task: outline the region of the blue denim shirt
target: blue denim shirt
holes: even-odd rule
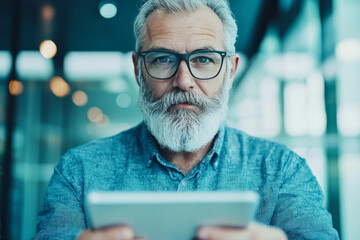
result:
[[[336,231],[332,226],[331,216],[323,206],[323,194],[315,177],[304,160],[284,146],[273,142],[258,138],[252,137],[240,131],[225,126],[221,127],[213,147],[200,162],[186,175],[180,170],[161,156],[158,151],[153,137],[149,132],[145,124],[141,122],[139,126],[112,137],[94,141],[86,145],[72,149],[65,154],[59,164],[55,167],[54,172],[48,187],[43,210],[39,214],[36,239],[75,239],[77,234],[83,229],[91,226],[89,215],[84,205],[87,194],[92,191],[209,191],[224,190],[228,191],[249,190],[258,192],[260,196],[260,204],[255,217],[257,222],[282,228],[286,233],[289,239],[339,239]]]

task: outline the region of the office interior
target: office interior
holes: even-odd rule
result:
[[[3,239],[30,239],[35,233],[37,213],[41,209],[46,188],[54,167],[67,150],[95,139],[110,136],[139,124],[143,118],[137,104],[138,87],[135,80],[131,57],[135,44],[132,28],[132,24],[142,1],[108,0],[0,0],[0,125],[1,231]],[[237,22],[239,31],[236,48],[240,56],[240,66],[231,92],[227,124],[253,135],[266,138],[283,143],[306,159],[321,186],[325,196],[324,206],[332,213],[334,226],[344,240],[360,240],[360,187],[360,69],[360,0],[229,0]]]

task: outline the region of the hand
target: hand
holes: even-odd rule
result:
[[[77,239],[78,240],[144,240],[139,238],[135,238],[133,230],[130,227],[126,226],[116,226],[114,227],[110,227],[105,229],[97,230],[84,230]]]
[[[216,227],[206,227],[208,226],[200,227],[197,233],[197,238],[195,239],[202,240],[287,240],[286,234],[279,228],[271,227],[254,223],[252,223],[246,228],[238,228]]]

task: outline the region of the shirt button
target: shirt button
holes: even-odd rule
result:
[[[217,168],[219,164],[217,160],[214,164],[214,167]]]
[[[182,181],[181,183],[185,188],[187,184],[186,181]]]
[[[150,159],[148,162],[148,165],[151,165],[152,161]]]

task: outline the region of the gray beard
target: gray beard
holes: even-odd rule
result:
[[[229,88],[230,69],[229,63],[223,85],[219,92],[212,98],[210,98],[203,94],[197,94],[191,91],[185,91],[178,89],[165,94],[161,98],[156,99],[151,91],[147,87],[139,70],[140,89],[138,102],[144,118],[144,122],[161,147],[166,148],[174,152],[195,152],[210,142],[218,132],[221,124],[226,117],[229,94]],[[186,103],[193,104],[199,107],[201,111],[197,113],[190,109],[174,109],[169,107],[181,103]]]

